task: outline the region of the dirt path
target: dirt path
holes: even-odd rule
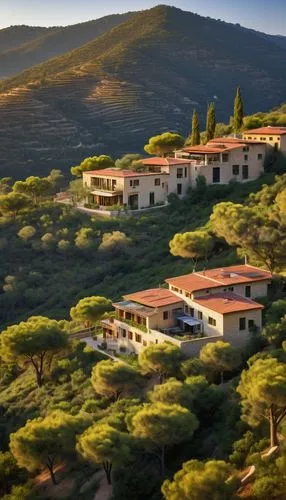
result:
[[[108,500],[111,498],[112,494],[112,486],[107,484],[106,475],[103,469],[97,472],[97,479],[99,482],[99,487],[95,495],[94,500]]]

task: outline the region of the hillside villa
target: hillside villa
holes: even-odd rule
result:
[[[128,210],[139,210],[156,206],[166,205],[168,201],[168,194],[174,193],[181,197],[185,196],[189,187],[195,187],[197,176],[204,176],[208,184],[227,184],[232,180],[243,182],[254,180],[262,173],[266,151],[266,144],[253,140],[229,138],[211,140],[205,145],[184,148],[174,153],[175,158],[154,157],[141,160],[145,171],[140,172],[113,168],[93,171],[87,171],[83,173],[83,184],[90,190],[89,202],[96,207],[112,210],[114,206],[119,206]]]
[[[255,141],[264,142],[269,150],[273,149],[276,150],[280,150],[284,154],[286,154],[286,127],[265,126],[260,128],[248,130],[243,133],[243,139],[248,140]]]
[[[137,292],[124,296],[122,301],[113,304],[115,311],[115,316],[101,321],[103,329],[103,335],[108,347],[138,353],[147,346],[168,341],[180,347],[186,355],[197,355],[202,347],[207,343],[222,340],[229,342],[234,346],[241,347],[245,346],[250,339],[252,331],[261,330],[263,306],[254,299],[258,297],[267,296],[272,277],[270,272],[246,264],[228,267],[221,269],[211,269],[165,280],[169,288],[158,288]]]

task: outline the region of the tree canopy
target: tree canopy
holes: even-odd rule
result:
[[[241,132],[240,131],[243,125],[244,113],[244,107],[240,87],[237,88],[237,90],[234,105],[233,127],[235,133]]]
[[[87,171],[96,170],[100,170],[106,168],[113,167],[114,165],[114,161],[110,156],[104,155],[99,155],[101,156],[97,156],[86,158],[78,165],[73,167],[71,167],[71,171],[72,175],[78,177],[82,177],[83,172]]]
[[[183,464],[183,468],[175,474],[173,481],[167,480],[163,483],[162,490],[165,500],[207,500],[211,499],[220,500],[231,500],[237,487],[235,481],[231,481],[230,477],[232,472],[231,466],[223,461],[211,460],[205,463],[195,460],[191,460]]]
[[[184,145],[185,139],[181,135],[173,133],[167,132],[160,135],[155,136],[149,139],[148,144],[143,148],[147,153],[151,155],[155,155],[164,157],[171,153],[175,150],[180,148]]]
[[[256,426],[264,419],[268,419],[270,426],[270,436],[271,446],[278,445],[277,431],[279,425],[286,416],[286,364],[281,362],[274,358],[259,359],[254,362],[249,369],[242,372],[241,378],[237,390],[242,399],[243,418],[250,425]]]
[[[214,246],[214,241],[212,237],[207,231],[198,230],[193,232],[177,233],[169,243],[171,255],[178,256],[185,258],[192,258],[194,268],[195,269],[198,258],[207,258]]]
[[[194,110],[192,120],[192,130],[190,142],[191,146],[195,146],[200,144],[200,135],[199,118],[197,110]]]
[[[0,210],[3,214],[12,216],[15,219],[19,212],[29,207],[31,203],[29,197],[23,194],[14,192],[9,193],[4,195],[0,195]]]
[[[166,447],[191,439],[195,430],[199,427],[197,419],[188,409],[176,404],[167,405],[159,402],[154,404],[146,405],[133,416],[131,426],[132,430],[132,434],[136,437],[141,439],[145,442],[147,447],[150,446],[155,449],[159,448],[161,461],[161,473],[164,474],[165,464],[165,455]]]
[[[76,321],[80,321],[84,323],[88,326],[95,323],[100,320],[100,319],[104,313],[110,311],[112,308],[112,301],[104,297],[98,296],[93,296],[84,298],[79,301],[76,306],[72,307],[70,311],[71,318]]]
[[[145,373],[155,374],[159,376],[160,383],[169,376],[174,375],[178,371],[182,357],[182,353],[180,348],[173,344],[168,342],[163,343],[151,345],[147,347],[139,353],[138,361],[140,366]]]
[[[206,128],[206,142],[207,142],[214,138],[215,134],[216,126],[216,115],[215,106],[214,102],[213,102],[209,104],[207,113]]]
[[[112,397],[116,400],[122,395],[130,394],[139,387],[142,381],[139,373],[131,366],[122,362],[115,362],[111,360],[104,360],[98,363],[97,363],[92,372],[91,381],[94,388],[97,393],[105,396]]]
[[[48,467],[53,483],[56,484],[54,469],[59,460],[64,460],[72,456],[75,452],[76,436],[82,432],[89,425],[90,420],[85,417],[70,415],[61,411],[54,411],[45,417],[27,421],[26,425],[10,436],[10,449],[19,466],[25,468],[30,471],[34,471],[40,468]]]
[[[240,351],[234,347],[230,344],[223,341],[218,341],[214,343],[208,343],[201,348],[200,355],[200,360],[208,367],[212,370],[221,374],[221,380],[223,383],[223,373],[226,371],[231,371],[239,366],[241,362],[241,358]]]
[[[45,362],[46,358],[49,353],[57,352],[67,346],[68,342],[67,334],[56,320],[51,320],[41,316],[35,316],[29,318],[26,322],[22,322],[17,325],[9,326],[6,330],[1,333],[0,340],[0,355],[4,360],[16,362],[20,364],[24,364],[28,361],[34,369],[38,386],[42,385],[45,368]]]
[[[77,447],[78,452],[86,459],[95,464],[102,464],[105,471],[108,483],[111,484],[111,477],[112,467],[120,465],[121,463],[129,457],[131,440],[129,435],[119,431],[107,424],[103,423],[102,424],[98,423],[88,428],[80,438]]]
[[[48,194],[52,187],[52,182],[47,178],[43,178],[35,176],[30,176],[24,181],[17,181],[13,186],[13,191],[16,193],[20,193],[26,195],[32,199],[34,203],[37,203],[40,197],[42,197]]]

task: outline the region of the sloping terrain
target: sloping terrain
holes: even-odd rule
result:
[[[237,85],[242,87],[247,112],[268,109],[285,100],[286,50],[249,30],[182,11],[172,7],[160,6],[155,8],[135,14],[128,20],[91,42],[73,51],[30,69],[15,77],[3,82],[0,95],[1,173],[7,173],[7,167],[18,171],[23,166],[23,175],[31,171],[45,171],[52,166],[68,167],[79,159],[91,154],[110,153],[117,156],[125,152],[140,150],[150,135],[169,129],[185,133],[189,130],[193,108],[197,107],[200,113],[204,117],[207,105],[216,96],[218,120],[226,120],[232,107],[234,93]]]
[[[81,46],[105,33],[117,25],[127,20],[133,13],[127,13],[125,14],[111,15],[92,21],[77,24],[65,27],[45,28],[38,28],[18,26],[0,30],[0,79],[10,77],[28,68],[41,63],[50,58],[63,54]]]

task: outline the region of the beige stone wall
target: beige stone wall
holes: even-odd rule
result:
[[[262,142],[263,141],[267,145],[272,147],[273,149],[275,146],[279,149],[285,154],[286,154],[286,135],[280,135],[270,134],[266,135],[254,134],[250,130],[243,133],[243,138],[247,140],[253,140]]]
[[[130,195],[138,194],[138,203],[139,209],[149,207],[150,205],[150,193],[154,193],[154,203],[167,203],[167,198],[166,183],[168,183],[168,176],[163,174],[155,174],[151,175],[126,178],[124,180],[123,203],[128,205],[128,199]],[[134,187],[133,185],[134,180],[139,181],[139,185]],[[160,185],[155,185],[155,179],[160,179]]]
[[[181,184],[181,193],[180,197],[186,196],[188,188],[192,183],[192,174],[191,176],[192,169],[190,163],[186,162],[186,164],[172,165],[167,167],[163,167],[163,171],[170,173],[167,179],[168,185],[168,194],[173,193],[178,194],[178,185]],[[182,175],[182,177],[178,177],[178,175]]]
[[[237,347],[242,347],[251,339],[251,334],[249,330],[248,325],[249,320],[253,320],[260,331],[262,327],[262,310],[243,311],[238,313],[233,313],[228,315],[224,315],[224,340]],[[240,318],[246,318],[246,329],[242,331],[239,328],[239,322]]]
[[[184,306],[184,302],[182,301],[181,303],[175,304],[170,305],[165,307],[160,307],[156,315],[151,316],[147,318],[147,327],[151,329],[160,329],[169,328],[175,326],[176,322],[175,316],[175,312],[178,308],[183,310]],[[168,312],[168,319],[164,319],[164,312]]]

